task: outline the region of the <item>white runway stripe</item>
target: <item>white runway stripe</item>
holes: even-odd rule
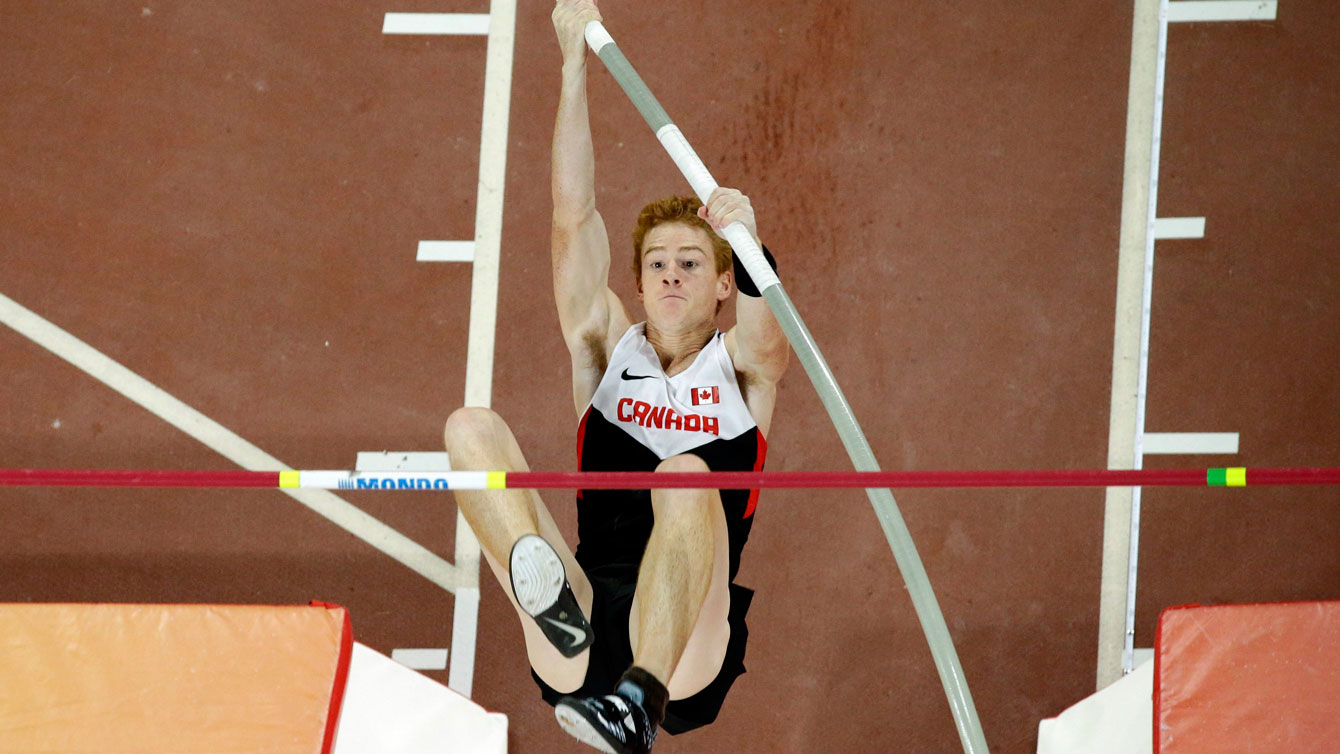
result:
[[[1238,454],[1239,433],[1186,433],[1145,433],[1143,451],[1145,455],[1157,454]]]
[[[494,0],[490,3],[476,208],[475,233],[467,348],[464,405],[490,408],[495,346],[499,272],[516,21],[516,0]],[[472,692],[477,623],[480,545],[458,509],[455,548],[455,559],[463,582],[475,586],[470,590],[462,589],[455,602],[452,639],[453,649],[449,674],[449,687],[468,697]]]
[[[385,13],[383,34],[440,35],[488,35],[490,14],[442,13]]]
[[[1277,0],[1174,0],[1168,4],[1168,22],[1268,21],[1276,19],[1277,9]]]
[[[442,670],[447,667],[448,649],[392,649],[391,659],[409,668],[416,670]],[[460,592],[457,592],[457,599],[460,599]]]
[[[1163,0],[1134,0],[1125,138],[1125,150],[1115,314],[1107,464],[1109,469],[1140,469],[1140,442],[1143,429],[1144,353],[1143,293],[1151,270],[1146,267],[1146,248],[1151,248],[1156,206],[1159,140],[1166,25],[1162,21]],[[1133,526],[1138,526],[1139,487],[1111,487],[1106,489],[1101,572],[1096,686],[1100,689],[1121,678],[1126,619],[1125,613],[1134,547],[1139,540],[1132,536]]]
[[[422,262],[473,262],[475,251],[475,241],[420,241],[417,248],[416,260]]]
[[[141,377],[62,329],[0,293],[0,321],[243,468],[255,471],[281,471],[290,467]],[[284,492],[355,536],[450,592],[457,591],[458,571],[452,564],[330,492],[297,489]]]
[[[1170,218],[1157,218],[1154,223],[1154,236],[1156,240],[1179,239],[1194,239],[1205,238],[1205,217],[1170,217]]]
[[[478,613],[481,590],[477,587],[461,588],[455,593],[451,639],[452,647],[452,657],[448,674],[448,686],[459,693],[469,697],[472,690],[474,665],[478,627]],[[478,579],[476,574],[475,583]]]

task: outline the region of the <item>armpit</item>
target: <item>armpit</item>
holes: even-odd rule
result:
[[[605,340],[603,334],[595,331],[591,331],[583,334],[581,339],[583,358],[587,365],[599,375],[603,375],[608,366],[608,358],[605,352]]]
[[[742,398],[747,405],[749,389],[752,381],[752,377],[736,369],[735,374],[737,382]]]

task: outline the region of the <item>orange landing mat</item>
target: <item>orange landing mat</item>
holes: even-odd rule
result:
[[[1160,616],[1156,642],[1154,697],[1154,751],[1158,754],[1221,754],[1225,752],[1251,752],[1255,754],[1296,754],[1340,751],[1340,602],[1313,602],[1305,603],[1202,606],[1170,608]]]
[[[343,607],[315,604],[301,607],[249,606],[77,604],[0,604],[0,752],[69,752],[211,754],[323,754],[332,746],[352,645],[351,621]]]

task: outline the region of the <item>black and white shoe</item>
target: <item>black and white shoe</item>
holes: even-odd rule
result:
[[[535,619],[544,634],[555,648],[565,657],[574,657],[592,644],[594,639],[593,632],[570,587],[562,560],[552,546],[539,535],[525,535],[515,542],[510,555],[510,577],[514,596],[524,611]]]
[[[656,738],[657,726],[652,723],[644,708],[618,693],[605,696],[585,698],[563,697],[555,707],[556,718],[563,729],[577,739],[607,754],[648,754]]]

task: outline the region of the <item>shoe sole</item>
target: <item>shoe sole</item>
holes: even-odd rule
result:
[[[552,547],[542,538],[536,535],[525,535],[514,544],[510,558],[510,572],[514,596],[523,610],[533,617],[543,612],[556,602],[565,582],[565,569],[561,559]]]
[[[561,705],[555,706],[555,715],[558,722],[565,732],[580,741],[606,754],[618,754],[618,752],[591,723],[578,713]]]

